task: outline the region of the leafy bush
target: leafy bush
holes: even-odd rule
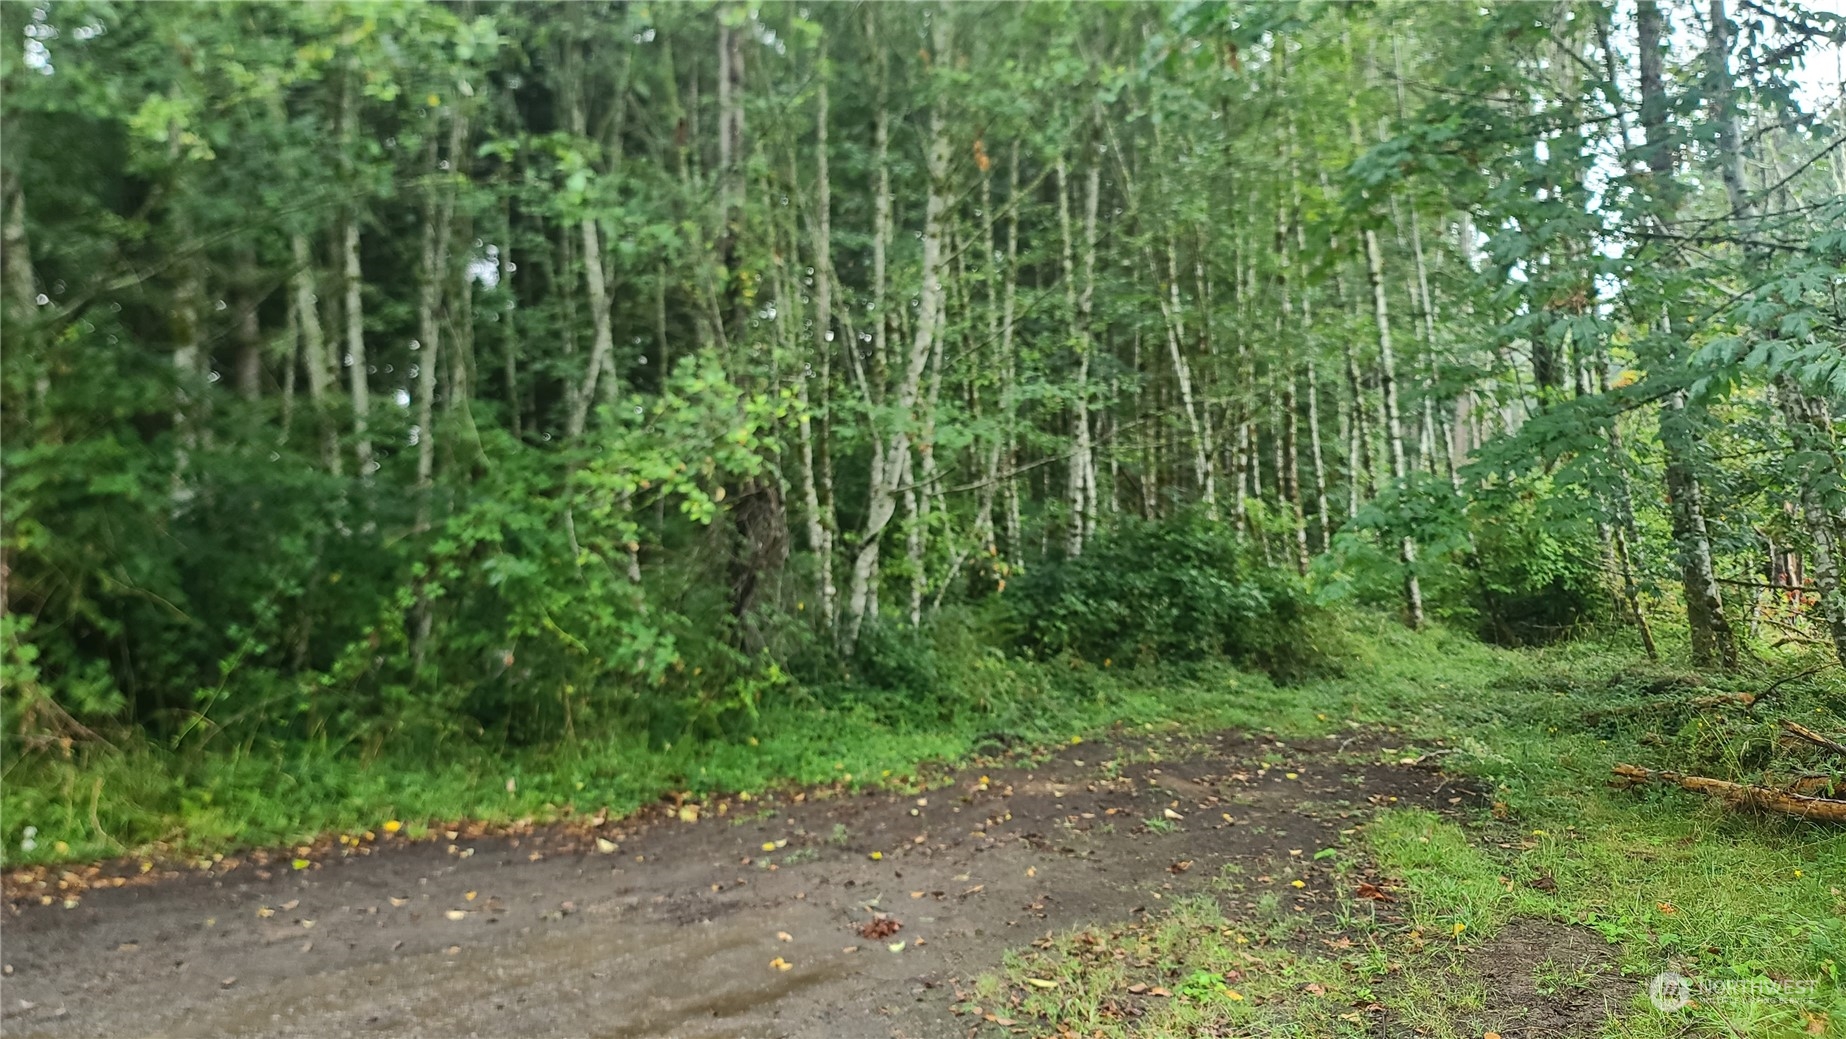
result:
[[[1414,539],[1418,552],[1416,571],[1428,616],[1470,631],[1485,642],[1510,647],[1548,645],[1579,633],[1604,618],[1610,599],[1596,539],[1594,502],[1579,490],[1559,487],[1549,478],[1491,479],[1474,487],[1464,499],[1447,480],[1427,474],[1414,474],[1400,485],[1389,487],[1335,538],[1333,552],[1315,562],[1317,585],[1323,599],[1341,599],[1372,607],[1402,609],[1404,570],[1395,547],[1403,537]]]
[[[1482,493],[1470,510],[1475,547],[1463,563],[1470,570],[1467,600],[1474,631],[1486,642],[1509,646],[1545,645],[1568,637],[1602,618],[1610,599],[1602,570],[1592,520],[1571,507],[1572,502],[1541,483],[1510,488],[1499,494]]]
[[[1302,583],[1292,575],[1248,562],[1228,526],[1195,513],[1161,523],[1130,519],[1089,543],[1081,556],[1046,562],[1024,576],[1007,596],[1019,646],[1039,655],[1069,654],[1113,664],[1219,656],[1262,669],[1280,679],[1299,678],[1327,667],[1326,651],[1316,633],[1316,612]]]

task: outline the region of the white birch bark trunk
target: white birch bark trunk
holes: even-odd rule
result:
[[[881,536],[895,512],[897,494],[911,449],[910,427],[921,390],[922,379],[933,352],[942,313],[943,229],[948,205],[949,144],[946,121],[946,99],[938,95],[932,106],[927,164],[929,186],[922,243],[922,283],[919,295],[919,313],[908,357],[893,399],[896,425],[882,453],[882,466],[875,463],[868,495],[868,516],[855,557],[844,644],[855,645],[869,610]],[[935,65],[946,68],[950,63],[948,9],[945,4],[933,10],[932,37]]]

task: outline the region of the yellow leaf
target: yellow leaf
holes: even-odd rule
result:
[[[678,812],[678,816],[681,821],[688,823],[693,823],[698,821],[700,812],[700,806],[695,803],[683,805]]]
[[[1298,889],[1306,887],[1304,881],[1298,879],[1290,882],[1291,886]]]
[[[446,911],[445,916],[452,921],[459,921],[465,918],[467,914],[464,910],[453,909]]]
[[[889,944],[887,947],[890,952],[894,953],[901,953],[905,947],[906,943],[902,941]]]
[[[293,869],[298,871],[307,869],[311,864],[310,860],[303,858],[295,858],[292,863]]]
[[[1227,990],[1226,997],[1233,1001],[1243,1001],[1245,997],[1240,993],[1234,990]]]
[[[256,915],[260,918],[268,918],[274,916],[275,911],[271,908],[264,906],[256,909]]]
[[[402,829],[403,823],[396,819],[390,819],[383,824],[382,829],[388,834],[396,834]]]
[[[1054,989],[1058,987],[1058,982],[1054,980],[1041,979],[1035,978],[1026,978],[1025,981],[1031,986],[1042,989]]]
[[[611,854],[618,850],[618,846],[615,842],[599,836],[596,840],[596,845],[597,851],[601,854]]]
[[[474,891],[469,891],[464,894],[464,899],[471,902],[475,900],[477,897],[478,892]]]
[[[881,861],[883,857],[882,852],[878,851],[872,851],[868,857],[873,861]]]
[[[770,961],[770,966],[779,971],[787,971],[792,968],[792,964],[785,960],[783,957],[778,956]]]
[[[781,931],[776,934],[777,940],[784,942],[788,942],[792,941],[792,935],[785,931]]]
[[[1465,923],[1458,922],[1453,925],[1452,933],[1456,936],[1459,936],[1465,931],[1467,926]]]
[[[761,850],[765,852],[772,852],[777,849],[774,841],[765,841],[761,846]]]

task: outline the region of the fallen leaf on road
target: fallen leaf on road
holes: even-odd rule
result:
[[[779,971],[787,971],[792,968],[792,964],[785,960],[783,957],[778,956],[770,961],[770,966]]]
[[[596,840],[596,848],[599,853],[604,854],[612,854],[618,850],[618,845],[613,841],[599,837]]]
[[[1163,817],[1169,820],[1179,820],[1184,819],[1182,815],[1171,808],[1163,809]]]
[[[896,919],[881,913],[857,929],[860,936],[868,940],[878,940],[886,938],[898,932],[902,927],[902,923]]]
[[[445,916],[452,921],[459,921],[463,919],[468,915],[464,910],[452,910],[446,911]]]
[[[901,953],[907,944],[903,941],[898,941],[887,946],[888,950],[893,953]]]
[[[786,942],[792,941],[792,935],[785,931],[777,932],[776,937],[779,941]]]

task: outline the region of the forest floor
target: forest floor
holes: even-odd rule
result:
[[[1653,723],[1567,735],[1547,722],[1618,700],[1633,683],[1614,659],[1483,652],[1426,654],[1398,674],[1360,673],[1339,686],[1384,697],[1405,724],[1345,721],[1320,734],[1127,729],[938,776],[926,789],[851,792],[827,787],[661,808],[628,822],[344,840],[296,859],[251,856],[168,877],[92,875],[70,907],[13,878],[1,937],[0,1030],[9,1036],[276,1035],[866,1036],[1622,1036],[1839,1034],[1846,1017],[1834,975],[1846,949],[1846,837],[1784,821],[1745,818],[1678,794],[1608,790],[1607,762],[1636,750]],[[1648,980],[1668,967],[1702,980],[1757,979],[1668,1014],[1649,1006]],[[1410,671],[1430,690],[1463,682],[1434,705],[1402,695]]]

